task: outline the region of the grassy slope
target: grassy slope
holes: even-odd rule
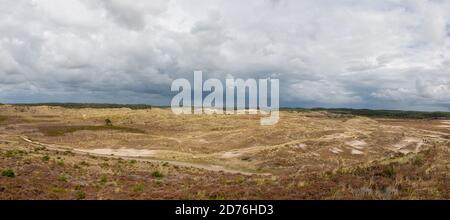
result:
[[[207,171],[188,167],[179,167],[169,164],[144,162],[79,155],[69,152],[57,152],[23,143],[19,143],[19,147],[4,143],[0,151],[0,171],[6,175],[0,177],[0,199],[149,199],[450,199],[449,163],[444,159],[449,157],[449,150],[443,146],[437,146],[418,154],[400,155],[396,157],[358,166],[351,168],[331,170],[317,173],[298,173],[292,172],[276,173],[272,176],[248,176]],[[15,177],[8,177],[12,172]]]
[[[434,112],[412,111],[390,110],[382,110],[362,109],[340,108],[283,108],[283,107],[279,110],[286,111],[325,111],[333,113],[348,115],[356,115],[370,117],[383,117],[390,118],[413,119],[450,119],[450,112]],[[151,105],[141,104],[120,104],[98,103],[34,103],[30,104],[15,104],[21,106],[56,106],[68,108],[119,108],[142,109],[150,109],[153,107]],[[160,108],[168,108],[168,106],[157,106]]]

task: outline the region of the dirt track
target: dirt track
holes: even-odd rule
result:
[[[195,168],[218,172],[222,172],[234,174],[251,175],[272,175],[269,173],[261,173],[247,172],[239,170],[235,170],[216,165],[205,165],[186,162],[165,160],[161,160],[132,156],[122,156],[106,154],[98,153],[93,153],[91,151],[84,149],[75,149],[68,147],[51,144],[46,144],[39,142],[30,140],[29,138],[22,136],[20,138],[25,141],[31,144],[36,145],[47,148],[51,150],[63,152],[70,151],[77,154],[83,155],[102,156],[100,157],[130,159],[145,162],[150,162],[167,163],[178,166],[192,167]]]

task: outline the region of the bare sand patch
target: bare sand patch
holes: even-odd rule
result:
[[[310,152],[308,153],[307,154],[307,155],[316,157],[320,157],[320,154],[316,152]]]
[[[334,147],[330,149],[329,149],[332,153],[337,154],[344,152],[339,148],[335,147]]]
[[[111,155],[115,156],[132,157],[146,157],[155,155],[156,152],[153,150],[138,149],[126,148],[113,149],[107,148],[100,148],[96,149],[75,149],[78,151],[95,154],[102,155]]]
[[[420,141],[420,139],[411,137],[406,137],[408,138],[405,138],[393,146],[398,149],[399,149],[404,147],[412,143],[416,143]]]
[[[415,151],[416,152],[420,150],[420,148],[423,144],[423,140],[422,140],[418,138],[410,137],[406,137],[408,138],[405,138],[396,144],[394,146],[394,150],[405,154],[408,153]],[[411,149],[411,147],[414,147],[414,149]]]
[[[363,152],[355,149],[352,149],[351,152],[351,154],[356,155],[360,155],[365,154]]]
[[[435,127],[442,128],[450,128],[450,120],[442,120],[439,122],[443,125],[438,125]]]
[[[301,149],[306,150],[307,145],[302,143],[297,143],[299,144],[294,144],[292,147]]]
[[[225,158],[225,159],[238,157],[242,155],[243,154],[239,152],[235,152],[231,151],[229,152],[224,152],[221,156],[221,158]]]
[[[364,148],[365,145],[366,147],[367,143],[365,141],[359,140],[353,140],[355,141],[350,141],[345,143],[345,144],[350,146],[352,147],[360,150]]]
[[[342,139],[352,137],[349,134],[345,133],[334,133],[336,134],[327,135],[322,138],[325,140],[329,140]]]

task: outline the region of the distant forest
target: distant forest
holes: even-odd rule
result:
[[[369,117],[394,118],[415,119],[450,119],[450,112],[434,112],[412,111],[390,110],[383,110],[361,109],[339,108],[312,108],[308,109],[304,108],[283,108],[280,110],[291,111],[325,111],[337,114],[350,115],[364,116]]]
[[[324,111],[333,113],[337,114],[362,116],[371,117],[396,118],[415,119],[450,119],[450,112],[434,112],[412,111],[390,110],[382,110],[362,109],[340,108],[280,108],[281,111],[294,111],[298,112],[317,111]],[[30,104],[13,104],[19,106],[56,106],[68,108],[119,108],[142,109],[151,109],[153,105],[141,104],[120,104],[98,103],[34,103]],[[160,108],[168,108],[171,106],[154,106]]]

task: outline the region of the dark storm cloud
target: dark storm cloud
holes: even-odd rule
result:
[[[208,77],[225,78],[230,75],[243,78],[276,76],[281,80],[281,103],[286,105],[335,106],[443,110],[448,108],[450,101],[450,41],[449,37],[450,15],[450,3],[446,1],[399,0],[371,1],[350,0],[340,1],[323,0],[315,1],[286,1],[282,0],[226,1],[175,0],[169,1],[79,0],[22,0],[12,1],[0,0],[0,102],[81,101],[168,104],[171,97],[170,86],[172,80],[180,77],[191,78],[193,70],[203,70]]]

